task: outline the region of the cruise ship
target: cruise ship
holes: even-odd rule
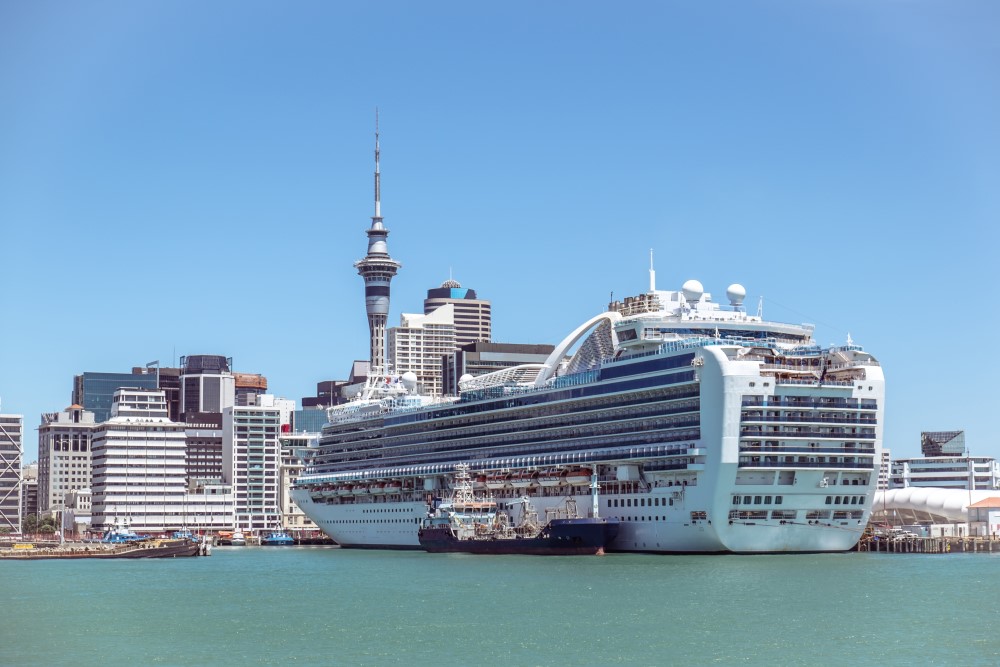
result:
[[[778,553],[847,551],[855,545],[867,523],[876,486],[883,430],[884,376],[876,359],[848,337],[844,345],[820,346],[813,339],[813,325],[771,322],[745,308],[746,289],[735,283],[726,290],[728,305],[716,303],[697,280],[688,280],[679,290],[656,290],[651,270],[650,291],[615,302],[566,336],[544,363],[523,365],[461,380],[459,397],[422,397],[412,374],[374,376],[354,400],[332,408],[307,472],[293,484],[294,502],[341,547],[417,549],[420,522],[449,489],[458,465],[467,466],[477,487],[504,505],[526,496],[540,512],[573,497],[579,506],[621,522],[610,551],[674,553]]]

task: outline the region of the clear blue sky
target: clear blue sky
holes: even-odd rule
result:
[[[264,373],[274,393],[295,399],[314,394],[316,381],[345,377],[352,359],[368,357],[363,285],[351,264],[364,255],[372,205],[374,108],[381,113],[383,204],[391,254],[404,264],[394,281],[390,325],[404,312],[421,312],[424,293],[450,276],[493,302],[496,341],[555,343],[616,296],[645,292],[649,248],[655,249],[658,287],[667,290],[695,277],[720,298],[729,283],[741,282],[770,319],[815,323],[820,343],[842,342],[848,333],[882,361],[887,379],[886,443],[896,457],[919,455],[919,431],[965,428],[973,453],[1000,456],[994,415],[1000,366],[989,342],[997,328],[997,225],[1000,209],[1000,4],[991,1],[505,2],[0,2],[0,396],[3,412],[24,413],[27,428],[69,403],[74,373],[118,370],[188,354],[229,354],[239,371]],[[25,459],[36,457],[36,437],[28,431]]]

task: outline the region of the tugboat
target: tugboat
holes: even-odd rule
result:
[[[468,465],[461,464],[456,467],[454,490],[450,500],[429,505],[428,512],[418,532],[418,539],[422,548],[431,553],[515,554],[546,555],[588,555],[603,554],[606,546],[617,536],[619,524],[617,519],[604,519],[597,516],[597,485],[595,478],[591,484],[594,494],[594,517],[578,517],[575,499],[570,495],[561,507],[546,510],[546,523],[541,523],[528,498],[524,497],[510,503],[510,510],[501,508],[492,497],[479,497],[474,493]],[[516,522],[512,517],[515,506],[519,508]]]

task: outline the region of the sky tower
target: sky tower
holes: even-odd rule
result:
[[[378,372],[386,372],[385,346],[386,342],[386,325],[390,299],[390,282],[402,264],[389,256],[387,244],[388,229],[384,227],[380,209],[379,131],[378,122],[378,111],[376,110],[375,157],[375,178],[374,182],[375,208],[370,229],[366,232],[368,239],[368,252],[364,259],[358,261],[354,264],[365,283],[365,300],[370,332],[370,367]]]

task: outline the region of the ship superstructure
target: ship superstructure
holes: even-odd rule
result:
[[[540,512],[574,498],[582,508],[589,505],[592,474],[600,486],[600,515],[620,520],[620,531],[608,550],[662,552],[808,552],[848,550],[857,542],[870,513],[882,438],[884,380],[878,361],[849,339],[845,345],[822,347],[813,342],[813,326],[770,322],[742,307],[746,292],[739,284],[728,287],[729,306],[718,305],[696,280],[675,291],[656,291],[651,271],[650,292],[609,304],[608,310],[583,323],[558,345],[545,363],[525,365],[461,381],[459,398],[418,398],[403,380],[387,376],[352,408],[350,403],[332,408],[309,470],[295,483],[294,500],[330,537],[345,547],[418,548],[417,531],[430,503],[447,493],[456,464],[467,464],[475,485],[488,490],[501,506],[527,495]]]

